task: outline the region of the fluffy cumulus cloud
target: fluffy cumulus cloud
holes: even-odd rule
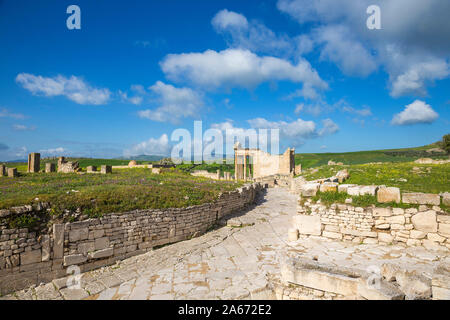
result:
[[[450,1],[431,0],[427,1],[417,0],[401,0],[380,2],[382,30],[369,30],[366,26],[366,9],[374,3],[370,0],[353,1],[339,0],[323,0],[319,1],[299,0],[279,0],[277,4],[279,10],[289,15],[301,24],[309,24],[313,26],[307,35],[313,42],[314,46],[320,50],[321,58],[334,63],[341,69],[344,74],[365,77],[377,70],[381,65],[389,75],[389,84],[390,92],[393,97],[408,95],[425,95],[427,91],[427,86],[437,80],[443,79],[450,76],[449,64],[450,50],[450,21],[448,17],[450,6]]]
[[[124,151],[124,155],[128,157],[130,156],[147,155],[156,155],[165,156],[169,154],[171,149],[171,145],[170,145],[168,136],[165,133],[156,139],[155,138],[151,138],[148,140],[135,145],[128,149]]]
[[[185,81],[206,89],[213,90],[219,88],[232,88],[236,87],[252,89],[264,82],[280,81],[284,80],[303,84],[303,88],[310,91],[323,90],[328,88],[327,83],[321,79],[316,70],[312,68],[308,61],[301,58],[297,64],[293,64],[286,60],[269,56],[265,56],[261,57],[248,50],[240,49],[229,49],[218,52],[211,49],[201,53],[170,54],[160,63],[163,71],[169,79],[178,82]]]
[[[190,117],[192,118],[198,116],[200,109],[203,107],[204,103],[201,95],[195,91],[189,88],[177,88],[172,85],[158,81],[152,86],[148,88],[156,97],[157,102],[160,106],[153,110],[148,109],[139,111],[138,113],[139,117],[161,122],[168,122],[177,123],[182,118]]]
[[[131,88],[131,93],[125,92],[121,90],[118,91],[118,95],[120,96],[122,102],[130,103],[136,105],[140,105],[143,101],[144,97],[146,94],[145,88],[141,85],[132,85]]]
[[[422,123],[431,123],[435,121],[439,116],[432,108],[431,106],[420,100],[417,100],[412,103],[406,106],[404,110],[394,116],[391,123],[394,125],[410,125]]]
[[[92,87],[83,80],[75,76],[68,78],[61,75],[54,77],[48,77],[38,76],[26,73],[19,73],[16,78],[16,82],[35,95],[40,95],[48,97],[59,96],[64,96],[74,102],[83,105],[100,105],[105,104],[110,100],[111,93],[108,89],[102,88],[100,89]]]

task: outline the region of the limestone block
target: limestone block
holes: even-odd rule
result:
[[[438,232],[441,234],[443,234],[447,236],[450,236],[450,224],[448,223],[439,223],[438,228],[439,226]]]
[[[412,216],[411,220],[416,230],[427,232],[437,232],[438,225],[437,223],[436,216],[436,212],[432,210],[428,210],[430,211],[420,212]]]
[[[8,173],[8,177],[13,178],[18,176],[18,173],[17,168],[9,168],[7,169]]]
[[[371,195],[375,196],[378,189],[378,186],[361,186],[359,192],[360,195]]]
[[[446,238],[441,236],[436,233],[428,233],[427,235],[427,239],[431,241],[442,243],[446,240]]]
[[[403,193],[402,197],[402,201],[405,203],[412,204],[422,204],[435,205],[439,206],[440,204],[440,197],[438,194],[420,193]]]
[[[449,206],[450,206],[450,193],[448,192],[444,193],[442,195],[442,201],[444,205]]]
[[[394,224],[401,224],[399,225],[405,224],[405,220],[406,221],[404,216],[390,216],[385,218],[387,223]]]
[[[112,248],[108,248],[89,253],[89,258],[91,259],[95,259],[106,258],[112,256],[114,253],[114,249]]]
[[[438,287],[439,286],[432,286],[432,299],[435,300],[450,300],[450,289]]]
[[[351,186],[347,188],[347,193],[350,195],[355,196],[359,196],[360,194],[360,186],[354,185],[356,186]]]
[[[368,300],[404,300],[404,294],[394,285],[381,280],[376,282],[372,284],[369,280],[365,279],[359,279],[357,291],[358,295]]]
[[[37,250],[34,250],[26,252],[21,253],[20,256],[20,261],[21,265],[26,265],[41,262],[42,260],[41,248]]]
[[[71,242],[75,242],[88,239],[88,237],[89,233],[88,228],[82,228],[80,229],[75,229],[70,231],[69,234],[69,241]]]
[[[337,172],[336,177],[337,178],[339,183],[341,183],[347,179],[348,179],[350,175],[349,174],[347,169],[343,169],[345,170],[341,170]]]
[[[94,241],[89,241],[91,242],[87,242],[78,244],[78,253],[85,255],[89,252],[94,251],[95,249],[95,245]]]
[[[410,233],[410,238],[415,239],[422,239],[426,237],[427,235],[427,233],[422,231],[415,230],[411,230]]]
[[[7,169],[5,165],[1,164],[0,165],[0,177],[2,176],[6,176],[7,174]]]
[[[87,168],[87,172],[90,173],[97,172],[97,167],[95,166],[88,166]]]
[[[297,241],[299,237],[299,233],[298,229],[294,228],[290,228],[288,231],[288,240],[291,241]]]
[[[41,242],[42,248],[42,262],[44,262],[49,261],[51,256],[50,245],[50,237],[47,235],[43,235],[42,238]]]
[[[395,187],[382,187],[378,189],[377,194],[377,201],[381,203],[386,203],[393,202],[400,203],[401,199],[400,193],[400,189]]]
[[[326,182],[320,185],[320,191],[323,192],[337,192],[338,184],[336,183],[330,182]]]
[[[112,172],[112,166],[106,165],[102,165],[101,168],[101,173],[104,174],[111,174]]]
[[[320,184],[318,183],[308,183],[301,186],[301,195],[305,197],[310,197],[315,196],[318,190],[319,190]]]
[[[322,234],[323,237],[325,237],[338,240],[342,240],[343,236],[341,233],[327,231],[323,231]]]
[[[81,264],[87,261],[87,257],[81,254],[74,254],[72,255],[64,256],[64,266],[76,265]]]
[[[389,208],[374,208],[372,211],[373,216],[376,217],[387,217],[392,216],[392,210]]]
[[[419,246],[421,245],[421,241],[417,239],[408,239],[406,243],[409,246]]]
[[[32,173],[38,173],[40,170],[40,154],[38,153],[32,153],[28,155],[28,167],[27,172]]]
[[[48,173],[56,172],[56,165],[53,163],[46,163],[45,166],[45,172]]]
[[[348,188],[351,187],[356,186],[353,184],[342,184],[338,185],[338,192],[347,192]]]
[[[53,246],[53,258],[55,259],[59,259],[63,258],[64,242],[64,225],[62,224],[54,224],[53,227],[53,237],[54,241]]]
[[[161,169],[159,168],[152,168],[152,174],[160,174],[161,173]]]
[[[95,250],[99,250],[104,249],[108,247],[109,247],[109,241],[108,237],[105,237],[101,238],[95,239]]]
[[[298,229],[298,230],[300,234],[313,235],[321,235],[322,230],[321,229],[321,225],[320,216],[319,216],[297,215],[293,217],[293,224],[294,228]]]
[[[378,240],[381,242],[387,243],[391,243],[393,240],[393,236],[391,234],[383,232],[379,232],[378,235]]]

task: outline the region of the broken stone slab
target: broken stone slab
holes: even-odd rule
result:
[[[349,187],[353,187],[357,185],[351,184],[340,184],[338,187],[338,192],[344,192],[348,193],[348,189]]]
[[[381,203],[388,203],[393,202],[400,203],[401,200],[400,189],[395,187],[382,187],[378,189],[377,194],[377,201]]]
[[[372,185],[370,186],[361,186],[359,191],[359,195],[370,195],[375,196],[377,191],[379,187],[377,186]]]
[[[338,184],[333,182],[326,182],[320,185],[320,191],[323,192],[337,192],[338,186]]]
[[[7,167],[5,165],[1,164],[0,167],[0,177],[2,176],[6,176],[7,174]]]
[[[320,183],[306,183],[308,184],[303,184],[301,187],[301,195],[305,197],[312,197],[316,195],[320,187]]]
[[[112,248],[107,248],[105,249],[99,250],[94,252],[90,252],[89,254],[89,258],[92,259],[97,259],[106,258],[112,256],[114,253],[114,249]]]
[[[336,175],[335,176],[338,180],[339,183],[341,183],[343,182],[350,177],[349,173],[347,169],[342,170],[338,171]]]
[[[402,201],[403,203],[412,204],[419,204],[426,205],[424,204],[440,206],[440,197],[438,194],[422,193],[403,193],[402,197]]]
[[[450,193],[448,192],[446,192],[442,194],[442,203],[447,206],[450,206]],[[0,174],[1,176],[1,172]]]
[[[283,283],[291,283],[310,288],[342,295],[346,297],[356,297],[358,293],[358,281],[361,275],[352,270],[345,268],[322,264],[312,260],[300,259],[288,259],[281,264],[281,276]]]
[[[95,166],[88,166],[87,168],[87,172],[90,173],[97,172],[97,167]]]
[[[321,235],[322,231],[322,226],[320,218],[320,216],[298,215],[297,215],[293,217],[293,227],[297,229],[299,229],[298,230],[300,234],[309,235],[317,235],[317,236]]]
[[[74,254],[72,255],[64,256],[64,266],[76,265],[81,264],[87,261],[87,257],[81,254]]]
[[[37,249],[39,250],[34,250],[26,252],[21,253],[20,255],[20,259],[21,265],[26,265],[31,264],[38,263],[42,261],[42,258],[41,249]]]
[[[294,228],[290,228],[288,231],[288,241],[297,241],[299,237],[299,233],[298,229]]]
[[[369,279],[365,279],[361,278],[358,283],[357,291],[358,295],[368,300],[403,300],[405,296],[403,292],[402,292],[394,285],[380,279],[376,279],[373,283]]]
[[[412,216],[411,220],[413,224],[415,229],[419,231],[428,232],[434,233],[437,232],[438,226],[436,216],[436,212],[432,210],[428,210],[430,211],[420,212]]]

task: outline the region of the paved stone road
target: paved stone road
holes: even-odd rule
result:
[[[67,278],[55,280],[51,283],[27,289],[2,298],[7,299],[252,299],[271,299],[275,298],[269,287],[268,277],[278,277],[280,261],[290,255],[300,255],[316,259],[321,262],[367,270],[369,267],[378,266],[385,262],[395,262],[408,269],[417,269],[429,273],[437,263],[445,261],[450,263],[448,252],[429,251],[422,248],[406,248],[400,245],[387,246],[346,243],[317,238],[310,238],[287,243],[287,231],[291,225],[291,217],[296,214],[296,197],[281,188],[269,189],[256,206],[232,219],[233,223],[242,227],[223,227],[191,240],[174,244],[119,262],[115,266],[106,267],[83,274],[81,280],[81,289],[66,288]]]

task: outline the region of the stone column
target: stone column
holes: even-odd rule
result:
[[[17,168],[8,168],[8,177],[12,177],[13,178],[18,176]]]
[[[45,168],[45,172],[48,173],[55,172],[56,170],[56,165],[53,163],[46,163]]]
[[[101,168],[101,173],[104,174],[108,174],[112,173],[112,167],[108,165],[102,165]]]
[[[6,166],[2,164],[1,166],[0,164],[0,176],[6,176],[7,174],[7,170]]]
[[[64,248],[64,224],[54,224],[53,227],[53,241],[54,239],[53,246],[53,258],[56,259],[61,259],[63,258]]]
[[[40,171],[40,154],[38,153],[32,153],[28,155],[28,170],[26,170],[30,173],[36,173]]]
[[[247,156],[248,155],[244,154],[244,166],[243,164],[244,174],[243,172],[244,181],[248,180],[247,179]]]
[[[220,169],[218,170],[217,171],[217,180],[220,180],[221,178],[221,173]]]
[[[238,180],[238,173],[237,175],[238,169],[238,163],[237,148],[234,148],[235,154],[234,156],[235,160],[234,158],[235,162],[235,180]]]

